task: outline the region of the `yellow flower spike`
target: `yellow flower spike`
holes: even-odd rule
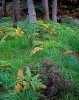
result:
[[[21,91],[22,89],[22,84],[21,86],[18,82],[15,87],[15,93],[17,93]]]
[[[24,80],[25,77],[24,76],[23,70],[20,68],[18,72],[17,83],[22,84]]]
[[[18,72],[18,76],[22,75],[20,76],[24,77],[23,71],[21,67]]]

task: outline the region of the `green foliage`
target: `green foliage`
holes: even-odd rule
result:
[[[9,90],[13,88],[15,85],[14,78],[13,77],[13,73],[11,74],[12,71],[9,69],[5,69],[7,70],[0,71],[0,82],[2,83],[1,90],[5,92],[4,93]]]
[[[69,55],[62,58],[62,63],[66,66],[72,67],[76,66],[76,68],[79,64],[78,60],[76,59],[77,58],[72,55]]]
[[[5,95],[0,97],[1,100],[38,100],[39,98],[38,94],[40,93],[36,92],[35,92],[31,89],[28,91],[26,91],[24,90],[17,94],[16,94],[12,91],[11,90],[9,94],[5,94]]]
[[[9,22],[11,21],[11,18],[7,17],[3,17],[0,19],[0,23]]]

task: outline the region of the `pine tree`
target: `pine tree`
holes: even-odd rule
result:
[[[36,19],[36,14],[34,4],[33,0],[27,0],[28,12],[29,20],[31,22],[29,23],[34,22],[38,19]]]
[[[48,0],[42,0],[42,5],[44,9],[45,13],[44,17],[45,21],[47,19],[49,19],[49,11]]]
[[[5,16],[6,14],[6,0],[2,0],[2,15]]]
[[[14,24],[20,20],[20,1],[18,0],[13,0],[13,17],[14,27],[18,27],[16,26],[18,25]]]
[[[57,22],[57,0],[52,0],[52,20],[53,22]]]

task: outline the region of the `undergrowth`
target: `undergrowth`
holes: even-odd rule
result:
[[[46,75],[42,75],[44,70],[44,66],[43,66],[39,63],[45,59],[51,59],[52,61],[53,62],[51,67],[53,73],[55,70],[55,68],[59,68],[63,78],[69,80],[70,80],[73,85],[71,88],[72,88],[72,91],[65,91],[64,89],[64,92],[59,90],[58,89],[59,93],[52,97],[51,98],[53,98],[56,100],[57,100],[60,98],[62,100],[79,100],[79,83],[79,38],[79,26],[74,26],[63,24],[53,23],[50,21],[42,22],[44,21],[39,20],[35,23],[31,24],[27,23],[29,22],[24,20],[23,21],[18,23],[18,25],[17,29],[13,28],[12,26],[12,22],[9,18],[8,21],[4,22],[0,21],[0,90],[0,99],[3,100],[38,100],[43,97],[46,100],[46,96],[43,92],[43,90],[40,90],[34,91],[32,87],[27,91],[23,90],[18,93],[14,93],[15,89],[17,77],[17,73],[20,68],[22,68],[24,72],[28,66],[34,75],[40,74],[41,75],[40,78],[43,82],[43,76],[45,76]],[[47,63],[43,64],[45,65],[50,63],[50,60],[47,60]],[[51,100],[50,98],[48,99]]]

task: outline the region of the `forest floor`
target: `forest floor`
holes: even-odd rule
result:
[[[56,23],[56,24],[51,22],[51,20],[49,20],[45,22],[39,19],[36,23],[30,24],[29,25],[28,20],[25,19],[18,23],[18,25],[17,29],[13,28],[12,25],[12,20],[8,17],[2,17],[0,21],[0,100],[79,100],[79,83],[79,56],[78,58],[79,52],[79,25],[75,23],[68,23],[68,20],[63,20],[62,24]]]

